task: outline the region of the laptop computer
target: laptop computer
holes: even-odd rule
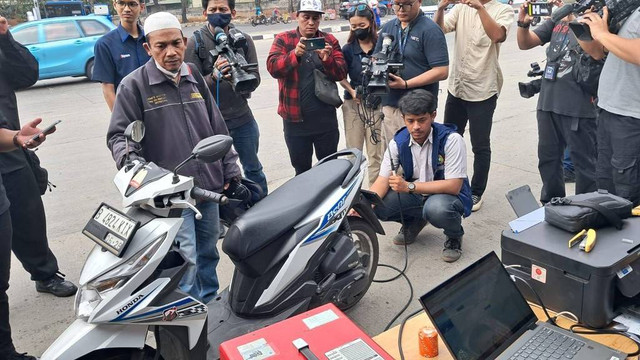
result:
[[[419,299],[421,303],[436,329],[454,358],[458,360],[513,359],[532,359],[621,360],[627,358],[625,354],[547,323],[539,322],[535,314],[517,288],[495,253],[491,252],[476,262],[428,292]]]

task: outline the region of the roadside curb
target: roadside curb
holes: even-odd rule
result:
[[[334,26],[321,28],[319,30],[326,33],[337,33],[346,31],[350,31],[350,26],[348,25],[336,25],[338,26]],[[261,34],[251,35],[252,40],[258,40],[273,39],[279,32],[277,33],[267,33]]]

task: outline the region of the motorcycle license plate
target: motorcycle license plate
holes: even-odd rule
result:
[[[121,257],[139,226],[140,222],[115,209],[104,203],[102,203],[84,228],[83,233],[96,243],[115,255]]]

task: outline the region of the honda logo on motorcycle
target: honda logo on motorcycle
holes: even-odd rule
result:
[[[117,310],[117,315],[119,315],[126,311],[127,310],[135,304],[141,299],[143,298],[143,295],[139,295],[124,306],[121,309]]]
[[[178,316],[177,307],[173,307],[168,309],[163,312],[163,316],[162,320],[165,321],[172,321]]]

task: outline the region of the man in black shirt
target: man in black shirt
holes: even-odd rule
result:
[[[554,197],[565,197],[565,189],[562,163],[565,147],[569,147],[571,160],[575,163],[576,194],[596,191],[595,173],[596,159],[596,114],[593,96],[585,91],[574,79],[573,68],[581,51],[577,39],[569,27],[569,21],[573,20],[573,14],[556,23],[550,18],[534,30],[529,29],[531,17],[525,13],[529,2],[525,2],[520,9],[518,20],[517,40],[520,49],[525,50],[548,43],[546,67],[552,77],[542,79],[537,108],[538,134],[538,166],[543,184],[540,201],[546,203]]]
[[[12,243],[12,222],[11,215],[9,210],[10,204],[3,187],[2,176],[0,176],[0,360],[36,360],[36,358],[25,353],[17,353],[11,338],[11,331],[9,321],[9,307],[7,293],[6,293],[9,286],[11,251]],[[0,153],[6,154],[6,152],[14,151],[22,147],[27,148],[32,148],[41,144],[45,139],[45,135],[41,134],[39,139],[35,141],[29,141],[32,136],[42,131],[36,127],[41,121],[41,119],[37,119],[27,124],[18,131],[8,130],[9,126],[2,112],[0,112]],[[2,17],[0,17],[0,31],[2,31],[3,21],[7,21]]]

